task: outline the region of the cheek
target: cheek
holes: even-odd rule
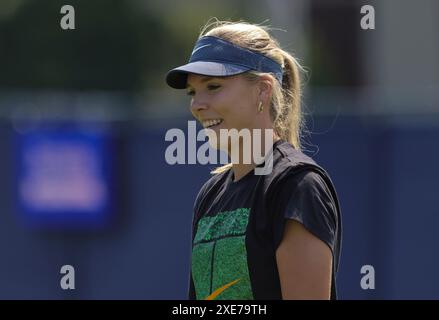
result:
[[[236,107],[239,102],[230,92],[228,93],[223,91],[220,95],[216,96],[214,101],[212,105],[215,112],[219,115],[225,119],[228,118],[229,121],[236,117],[237,108]]]
[[[250,112],[248,106],[241,103],[241,104],[238,105],[236,104],[233,109],[229,110],[229,112],[224,118],[227,124],[228,129],[229,128],[234,128],[240,130],[244,128],[249,128],[253,127],[252,121],[253,117],[253,116]]]
[[[241,100],[236,106],[236,113],[238,117],[239,115],[240,122],[243,123],[248,124],[252,122],[254,118],[255,112],[254,112],[252,104],[248,101],[243,101]]]
[[[240,129],[241,128],[250,127],[255,114],[253,104],[250,100],[246,98],[248,91],[236,90],[231,89],[223,92],[216,97],[217,103],[215,103],[215,111],[227,122],[227,127]]]

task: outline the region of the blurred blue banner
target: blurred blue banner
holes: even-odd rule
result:
[[[46,124],[24,134],[17,134],[16,154],[17,158],[17,180],[16,197],[19,210],[26,222],[32,225],[56,227],[101,227],[107,222],[111,213],[112,199],[110,184],[112,177],[112,154],[110,150],[110,135],[104,130],[89,130],[66,123],[60,124]]]

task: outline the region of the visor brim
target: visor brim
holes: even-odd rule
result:
[[[208,76],[222,77],[236,75],[250,70],[250,68],[233,64],[222,63],[206,61],[195,61],[197,62],[192,62],[174,69],[168,72],[166,76],[166,81],[169,86],[176,89],[183,89],[187,87],[187,77],[189,73]]]

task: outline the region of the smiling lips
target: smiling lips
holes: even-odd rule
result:
[[[202,123],[203,127],[206,128],[212,127],[218,125],[224,121],[221,119],[211,119],[209,120],[203,120]]]

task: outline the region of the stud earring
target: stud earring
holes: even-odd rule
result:
[[[263,110],[263,105],[261,100],[258,107],[258,111],[260,114]]]

